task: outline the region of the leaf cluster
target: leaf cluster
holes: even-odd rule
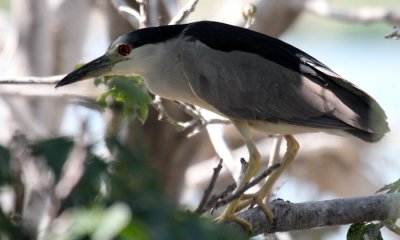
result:
[[[146,160],[145,154],[141,152],[133,152],[113,138],[107,138],[107,145],[112,146],[115,153],[113,158],[108,158],[94,153],[94,146],[86,146],[84,171],[82,176],[66,199],[60,199],[61,203],[47,229],[41,236],[44,239],[167,239],[246,239],[241,233],[235,232],[211,221],[189,212],[179,210],[169,203],[163,194],[157,176]],[[43,160],[57,180],[62,179],[66,163],[70,160],[73,151],[77,144],[71,138],[59,137],[29,144],[29,150],[32,156]],[[6,236],[10,239],[17,239],[26,238],[26,234],[20,221],[14,221],[11,214],[6,214],[0,211],[0,236]],[[13,151],[5,147],[0,147],[0,173],[1,185],[8,185],[13,186],[13,180],[15,173],[10,173],[13,159]]]

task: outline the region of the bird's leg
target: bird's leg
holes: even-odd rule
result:
[[[287,143],[287,149],[285,153],[281,162],[281,166],[272,173],[267,179],[265,184],[254,196],[253,203],[256,203],[262,209],[272,223],[274,221],[274,217],[271,211],[265,204],[263,201],[266,196],[270,193],[274,184],[281,175],[295,158],[299,149],[299,144],[292,135],[284,135]],[[240,209],[244,206],[239,206]]]
[[[257,149],[255,144],[252,139],[250,133],[250,129],[247,123],[232,121],[244,139],[249,152],[249,160],[247,169],[236,190],[243,188],[256,174],[260,167],[260,159],[261,157]],[[247,230],[251,231],[251,227],[252,227],[250,223],[243,219],[238,218],[235,214],[241,198],[238,198],[227,205],[227,206],[222,214],[218,219],[218,221],[235,221],[239,223],[244,226]]]

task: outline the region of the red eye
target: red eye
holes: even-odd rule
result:
[[[131,50],[130,46],[126,44],[122,44],[118,46],[118,53],[123,56],[126,56],[130,54]]]

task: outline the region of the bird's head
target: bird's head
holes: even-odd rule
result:
[[[184,25],[177,25],[173,26],[164,26],[142,29],[137,30],[123,35],[116,39],[110,46],[104,55],[86,64],[71,72],[56,84],[56,88],[69,84],[94,77],[118,75],[140,75],[147,69],[144,69],[146,58],[153,54],[152,48],[145,47],[151,44],[156,44],[161,43],[178,35],[183,29]]]

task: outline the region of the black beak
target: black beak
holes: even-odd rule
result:
[[[62,86],[83,80],[90,78],[97,77],[105,75],[111,71],[113,64],[109,56],[104,55],[92,61],[77,69],[70,73],[57,83],[55,87],[57,88]]]

